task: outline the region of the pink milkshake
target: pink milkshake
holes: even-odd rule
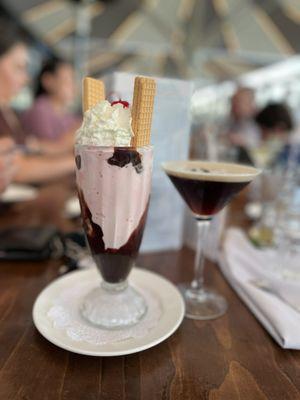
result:
[[[142,238],[148,206],[151,185],[152,163],[153,154],[151,145],[137,149],[126,147],[104,147],[83,145],[76,145],[75,153],[77,168],[77,183],[85,231],[93,257],[105,281],[112,283],[118,283],[123,281],[127,278],[139,249]]]
[[[86,106],[82,126],[77,132],[75,149],[76,175],[83,225],[92,256],[103,279],[83,300],[80,312],[89,322],[107,329],[123,328],[137,323],[147,312],[147,305],[140,293],[128,284],[127,278],[132,268],[140,246],[143,234],[149,202],[151,183],[153,152],[149,143],[154,91],[155,82],[147,78],[136,78],[135,83],[133,103],[131,108],[128,102],[120,101],[110,103],[103,98],[103,84],[88,78],[84,87],[94,86],[84,102]]]

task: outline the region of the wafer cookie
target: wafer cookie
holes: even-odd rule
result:
[[[132,128],[134,135],[131,142],[131,146],[138,147],[144,146],[150,144],[151,126],[153,110],[155,91],[156,85],[154,80],[150,78],[142,77],[136,77],[134,85],[134,91],[132,107]]]
[[[94,79],[89,77],[85,77],[83,81],[83,112],[87,111],[89,109],[94,106],[99,102],[105,100],[105,87],[103,81],[101,80]]]

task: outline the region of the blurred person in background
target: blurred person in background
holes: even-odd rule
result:
[[[24,130],[42,141],[53,141],[60,145],[60,149],[72,150],[74,142],[74,134],[81,122],[80,118],[69,111],[74,102],[76,97],[76,86],[74,69],[70,63],[58,58],[52,58],[45,62],[37,78],[35,94],[35,100],[31,108],[22,115],[22,122]]]
[[[291,149],[293,136],[292,134],[294,130],[295,126],[292,114],[287,105],[283,103],[277,103],[273,102],[266,105],[263,109],[259,111],[255,118],[261,132],[262,141],[264,142],[270,153],[270,162],[281,164],[285,164],[288,158]]]
[[[255,121],[256,107],[253,89],[245,87],[238,87],[230,100],[230,113],[227,120],[221,129],[219,140],[220,154],[219,158],[227,161],[236,162],[244,164],[253,164],[253,160],[250,154],[251,150],[259,144],[260,140],[260,133],[257,125]]]
[[[230,116],[225,128],[227,138],[231,144],[244,148],[249,148],[254,147],[260,142],[260,135],[255,120],[256,108],[254,92],[251,88],[243,87],[239,87],[232,96],[231,101]]]
[[[28,155],[27,139],[18,116],[10,105],[11,100],[15,97],[28,82],[28,74],[27,70],[28,58],[28,49],[21,35],[15,25],[0,17],[0,138],[4,137],[8,137],[17,144],[22,145],[22,152],[16,157],[16,169],[15,180],[22,182],[41,182],[56,178],[71,173],[74,169],[73,158],[71,154],[57,156],[44,154],[34,155]],[[0,152],[0,161],[4,159]]]
[[[294,129],[294,124],[292,116],[290,111],[288,107],[283,103],[274,103],[276,102],[267,104],[263,109],[261,109],[258,113],[255,118],[261,132],[261,136],[263,140],[269,140],[275,138],[280,140],[284,143],[288,141],[289,136],[290,132]]]

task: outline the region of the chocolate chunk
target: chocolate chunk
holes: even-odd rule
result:
[[[107,162],[111,165],[117,166],[121,168],[122,168],[131,163],[134,168],[135,166],[135,169],[137,173],[141,173],[143,170],[143,168],[140,154],[134,149],[132,149],[124,147],[125,148],[115,148],[113,156],[108,159]]]

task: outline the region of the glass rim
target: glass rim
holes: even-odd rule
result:
[[[199,160],[169,160],[161,163],[161,167],[167,174],[172,176],[199,180],[218,181],[227,181],[235,182],[250,181],[262,173],[262,170],[253,166],[239,163],[221,162],[217,161]],[[206,167],[208,168],[213,165],[219,168],[228,168],[232,171],[226,171],[226,173],[217,171],[217,170],[210,174],[205,173],[201,173],[201,171],[185,171],[179,168],[171,168],[175,165],[182,167],[181,168],[185,166],[194,167],[200,166],[204,168]],[[239,167],[242,170],[238,171]]]
[[[101,150],[103,151],[108,150],[112,151],[111,150],[119,149],[117,150],[126,150],[130,149],[130,150],[149,149],[153,149],[153,145],[150,145],[152,144],[137,147],[133,146],[106,146],[94,144],[83,144],[75,143],[74,148],[88,148],[91,150]]]

